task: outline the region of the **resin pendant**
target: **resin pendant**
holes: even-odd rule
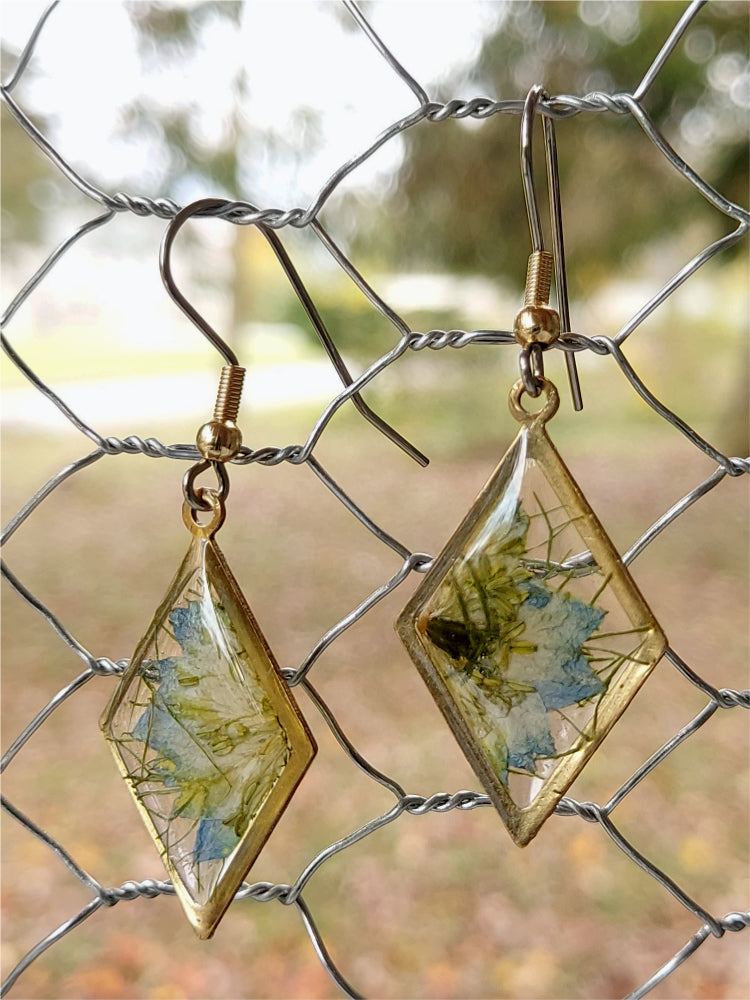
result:
[[[558,395],[552,383],[544,381],[545,405],[536,415],[519,405],[524,385],[519,381],[511,391],[510,410],[523,425],[517,438],[399,618],[396,628],[458,741],[518,845],[528,844],[635,694],[667,647],[666,639],[613,546],[545,432],[545,424],[558,408]]]
[[[223,518],[223,504],[216,508],[211,524],[198,526],[187,504],[183,516],[194,537],[189,550],[149,628],[138,647],[100,724],[159,851],[190,921],[201,939],[211,936],[316,753],[316,747],[259,628],[213,537]]]

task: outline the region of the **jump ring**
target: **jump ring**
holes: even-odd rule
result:
[[[214,462],[204,460],[190,467],[183,478],[183,493],[186,501],[193,510],[207,512],[214,509],[214,505],[206,500],[201,488],[195,489],[195,478],[212,466],[219,482],[219,489],[212,491],[223,504],[229,492],[229,475],[224,463]]]
[[[513,416],[520,422],[527,424],[539,422],[543,425],[556,413],[559,406],[559,395],[553,383],[547,379],[542,379],[540,390],[546,397],[541,410],[534,412],[527,411],[521,404],[522,395],[528,391],[522,380],[518,380],[512,387],[509,396],[509,407]]]
[[[519,356],[519,365],[521,377],[525,391],[535,399],[539,396],[544,384],[544,371],[542,349],[542,344],[533,344],[523,348]]]
[[[183,504],[183,519],[185,524],[195,537],[210,540],[222,525],[225,517],[225,507],[218,491],[206,488],[199,487],[196,493],[206,502],[211,515],[207,522],[201,524],[196,518],[198,512],[192,508],[186,500]]]

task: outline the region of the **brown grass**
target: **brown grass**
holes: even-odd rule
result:
[[[610,998],[623,995],[644,980],[697,930],[698,921],[619,851],[602,830],[578,820],[553,818],[527,850],[514,848],[493,810],[404,818],[333,860],[313,879],[306,896],[342,973],[370,997]],[[127,657],[145,629],[187,544],[179,513],[181,471],[174,463],[122,456],[103,460],[66,484],[36,512],[7,547],[8,564],[96,656]],[[293,909],[248,902],[233,907],[212,942],[197,944],[174,898],[119,903],[98,913],[29,968],[13,995],[31,998],[127,998],[330,997],[338,994],[317,960]],[[236,469],[221,545],[282,665],[297,664],[320,635],[396,570],[401,560],[368,534],[305,468]],[[719,917],[742,906],[748,823],[746,719],[740,709],[718,713],[630,796],[613,816],[625,836]],[[63,705],[25,747],[7,773],[4,792],[105,885],[164,875],[160,862],[110,758],[96,723],[115,682],[101,677]],[[413,792],[453,791],[478,785],[390,626],[414,585],[411,580],[326,651],[310,676],[362,753]],[[743,687],[746,666],[747,524],[744,483],[727,479],[665,534],[634,564],[633,573],[678,652],[716,686]],[[320,459],[374,518],[414,550],[436,552],[455,526],[514,432],[508,417],[484,432],[485,444],[463,448],[415,405],[404,408],[404,426],[435,458],[430,470],[418,470],[373,432],[348,419],[338,420],[321,446]],[[626,438],[614,453],[588,455],[561,419],[562,448],[590,501],[620,548],[714,468],[678,437],[649,425],[638,445]],[[252,873],[252,880],[292,881],[315,852],[389,807],[393,799],[352,767],[304,697],[300,699],[320,745],[320,754]],[[5,820],[4,969],[85,903],[89,896],[47,848],[11,820]],[[699,711],[707,700],[664,661],[571,791],[577,798],[604,801],[635,767]],[[83,668],[30,608],[5,589],[4,719],[6,747],[41,705]],[[743,934],[706,944],[655,993],[658,997],[737,998],[749,990]],[[87,450],[81,439],[7,435],[5,503],[11,512],[61,464]],[[289,430],[267,427],[271,441]]]

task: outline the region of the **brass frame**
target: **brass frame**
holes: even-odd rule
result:
[[[147,632],[139,644],[114,696],[101,719],[100,725],[110,745],[119,768],[131,791],[146,825],[155,841],[188,918],[200,939],[210,938],[271,833],[316,754],[317,746],[280,672],[274,657],[223,555],[211,537],[223,519],[223,508],[220,515],[215,513],[208,526],[197,525],[192,514],[185,513],[185,519],[195,538]],[[184,587],[185,568],[192,558],[195,544],[205,544],[206,573],[229,615],[243,649],[257,651],[259,662],[254,663],[260,680],[287,736],[290,748],[289,760],[258,813],[236,847],[211,897],[206,903],[198,904],[190,896],[165,851],[148,811],[140,800],[115,743],[109,735],[109,728],[165,616]]]
[[[519,403],[525,387],[518,381],[511,391],[510,410],[524,426],[397,620],[395,628],[457,740],[517,844],[522,847],[529,843],[628,705],[666,649],[667,640],[608,536],[546,433],[545,424],[557,410],[558,398],[553,385],[545,379],[546,401],[541,411],[529,414]],[[523,809],[517,806],[459,711],[445,682],[430,658],[421,637],[417,623],[454,560],[461,555],[477,521],[496,504],[507,485],[505,465],[523,433],[527,435],[527,456],[534,459],[566,511],[576,518],[576,528],[602,572],[610,575],[609,584],[633,626],[643,628],[643,641],[638,651],[639,663],[631,661],[613,688],[603,694],[597,706],[595,731],[585,730],[590,737],[578,750],[562,758],[532,803]]]

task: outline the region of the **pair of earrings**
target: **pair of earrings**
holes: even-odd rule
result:
[[[522,429],[397,621],[396,628],[464,752],[518,845],[528,844],[628,704],[666,648],[666,640],[615,549],[547,435],[546,426],[560,405],[557,390],[544,376],[543,350],[559,337],[561,316],[548,305],[554,264],[564,330],[568,329],[559,205],[553,202],[554,258],[544,250],[533,187],[530,134],[540,87],[530,93],[521,123],[523,178],[534,248],[530,261],[525,304],[513,328],[521,347],[521,379],[510,389],[509,406]],[[158,848],[191,923],[201,938],[210,937],[315,756],[316,745],[251,611],[214,538],[224,520],[229,481],[226,466],[242,445],[236,423],[244,369],[169,281],[173,297],[226,356],[213,420],[199,428],[197,443],[202,460],[185,475],[183,517],[192,537],[188,552],[129,665],[102,720],[103,731]],[[208,201],[182,211],[169,227],[161,258],[166,281],[170,245],[179,226]],[[544,118],[550,192],[556,187],[556,161],[552,123]],[[195,487],[196,476],[213,468],[218,487]],[[567,354],[576,408],[581,406],[572,354]],[[523,407],[524,397],[542,399],[535,412]]]

